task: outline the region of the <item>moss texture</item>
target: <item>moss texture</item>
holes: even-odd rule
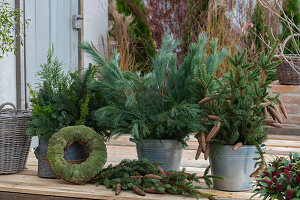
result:
[[[52,170],[57,177],[69,182],[73,183],[78,184],[90,181],[92,178],[100,172],[107,160],[107,155],[106,146],[101,136],[94,131],[90,128],[83,125],[78,126],[71,126],[63,128],[58,132],[53,135],[49,140],[48,151],[47,155],[49,164]],[[67,145],[76,141],[84,144],[89,151],[89,156],[86,161],[79,164],[71,164],[66,161],[64,157],[64,151]]]

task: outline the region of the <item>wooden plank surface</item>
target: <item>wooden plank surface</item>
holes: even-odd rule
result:
[[[7,192],[0,192],[0,199],[3,200],[16,200],[20,199],[25,200],[83,200],[87,198],[80,198],[68,197],[64,197],[49,195],[44,195],[30,194],[23,193]]]
[[[70,197],[80,199],[130,199],[134,200],[149,199],[171,200],[184,199],[188,200],[193,198],[188,196],[164,194],[164,195],[148,194],[144,197],[136,195],[129,191],[124,192],[122,191],[120,196],[115,196],[113,191],[107,189],[103,186],[97,186],[89,184],[83,185],[75,185],[69,184],[61,180],[53,179],[42,179],[37,176],[37,161],[32,151],[30,153],[27,164],[27,169],[19,174],[7,175],[0,175],[0,199],[7,200],[15,194],[14,198],[10,199],[39,199],[43,196],[43,199],[59,199],[64,200]],[[129,141],[129,136],[124,136],[117,139],[107,142],[108,160],[106,166],[109,164],[117,164],[123,159],[136,159],[137,157],[135,144]],[[270,154],[276,153],[277,156],[286,155],[290,152],[300,152],[300,140],[298,136],[289,137],[276,135],[275,137],[270,136],[266,144],[267,146],[266,153],[267,160],[271,159]],[[202,175],[205,169],[210,163],[204,159],[202,154],[198,161],[194,160],[197,144],[195,139],[191,137],[188,148],[184,150],[182,161],[182,167],[186,168],[188,172],[194,172]],[[254,194],[250,191],[242,192],[227,192],[209,189],[203,189],[202,191],[216,195],[217,199],[248,199]],[[8,198],[4,198],[5,194]]]

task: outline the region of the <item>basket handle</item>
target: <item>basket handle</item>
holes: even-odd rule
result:
[[[13,115],[13,118],[15,121],[16,117],[17,111],[16,107],[13,103],[7,102],[0,105],[0,112],[1,112],[3,108],[7,105],[11,106],[13,109],[13,113],[12,111]]]
[[[292,34],[294,35],[289,35],[284,41],[282,45],[281,47],[280,45],[281,55],[284,59],[293,69],[294,70],[298,73],[300,73],[300,69],[293,63],[289,61],[288,60],[285,55],[284,52],[285,47],[288,41],[294,37],[295,36],[296,36],[300,37],[300,34]]]

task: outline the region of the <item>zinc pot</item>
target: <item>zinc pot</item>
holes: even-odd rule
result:
[[[134,139],[130,138],[131,141],[136,143],[137,154],[139,160],[145,158],[152,162],[157,162],[164,163],[161,167],[163,170],[168,171],[179,171],[180,169],[181,162],[183,150],[183,147],[181,143],[176,140],[154,140],[150,139],[148,140],[144,140],[143,143],[137,143]]]
[[[39,145],[35,151],[34,150],[35,155],[38,160],[38,176],[42,178],[56,178],[49,165],[47,161],[47,157],[48,141],[41,138],[39,140]],[[65,159],[70,163],[79,163],[87,159],[89,155],[89,154],[86,148],[79,144],[78,142],[74,142],[69,148],[65,150],[64,155],[65,153]]]
[[[233,145],[223,145],[219,152],[214,152],[210,154],[210,162],[211,166],[212,174],[222,176],[225,180],[217,179],[213,179],[213,184],[215,189],[227,191],[246,191],[252,189],[252,179],[250,176],[255,170],[254,165],[255,167],[256,160],[253,158],[258,158],[257,149],[254,145],[245,145],[240,148],[236,150],[232,150]],[[262,146],[263,150],[266,147]]]

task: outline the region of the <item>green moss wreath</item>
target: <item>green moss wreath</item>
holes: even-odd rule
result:
[[[52,136],[49,141],[48,147],[48,151],[47,156],[49,164],[53,172],[57,177],[69,182],[76,184],[78,184],[90,181],[94,176],[98,174],[103,167],[106,162],[107,158],[106,146],[101,136],[94,131],[92,129],[82,125],[78,126],[71,126],[63,128]],[[68,148],[74,141],[77,141],[88,149],[89,153],[87,160],[79,164],[71,164],[66,161],[64,157],[64,150]]]

